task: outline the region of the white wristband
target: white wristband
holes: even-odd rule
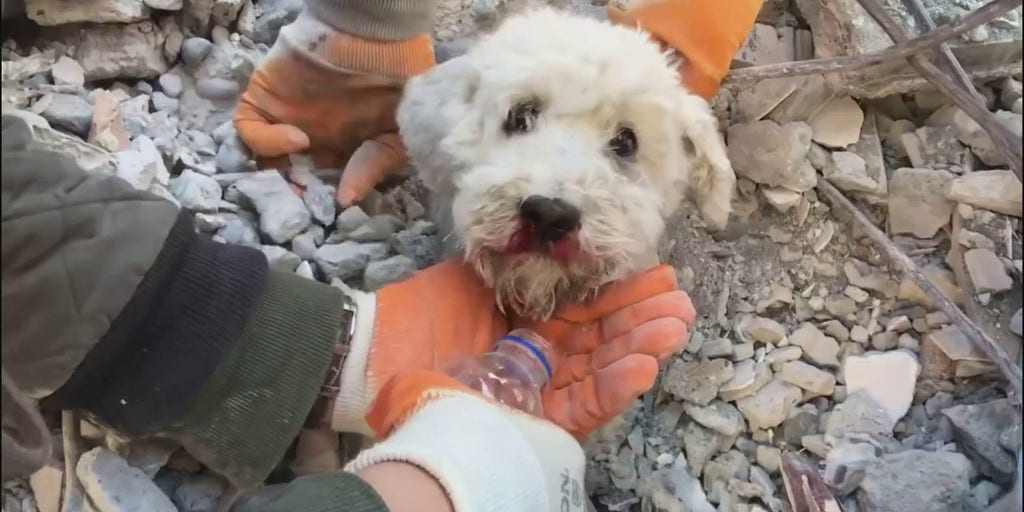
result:
[[[376,436],[373,431],[366,422],[365,417],[371,404],[367,367],[374,333],[376,306],[376,294],[356,290],[347,286],[338,279],[331,285],[342,289],[355,303],[354,332],[340,378],[340,390],[334,402],[334,407],[331,419],[331,427],[333,431],[358,433],[370,437]]]
[[[569,434],[552,423],[490,402],[481,397],[453,391],[434,397],[387,439],[363,452],[346,467],[346,471],[357,472],[375,464],[396,461],[411,463],[431,474],[443,487],[457,512],[581,512],[587,509],[583,484],[585,458],[579,443]]]

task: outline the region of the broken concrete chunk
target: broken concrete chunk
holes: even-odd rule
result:
[[[733,401],[753,395],[772,379],[772,373],[767,362],[758,362],[748,359],[735,364],[734,377],[720,388],[719,395],[723,400]]]
[[[958,138],[964,143],[971,147],[973,151],[985,165],[996,166],[1007,165],[1008,163],[1004,155],[998,150],[986,131],[972,118],[960,109],[956,109],[952,116],[952,124]],[[1008,111],[998,111],[994,113],[994,118],[1019,138],[1022,134],[1022,115]]]
[[[812,139],[825,146],[835,148],[844,148],[858,141],[864,120],[864,114],[860,107],[852,97],[846,96],[832,99],[827,103],[808,121],[813,133]]]
[[[974,457],[982,473],[1003,484],[1008,484],[1013,480],[1016,464],[1014,454],[1003,448],[999,442],[1000,435],[1022,421],[1016,409],[1009,399],[1002,399],[974,405],[961,405],[943,410],[942,414],[948,418],[952,424],[957,441]]]
[[[55,85],[65,85],[77,87],[83,87],[85,82],[84,70],[80,64],[75,60],[66,56],[62,56],[54,64],[50,70],[53,81]]]
[[[839,367],[838,355],[840,348],[836,340],[824,334],[815,326],[809,323],[804,323],[790,335],[789,340],[791,344],[803,348],[803,357],[812,363],[821,366]]]
[[[914,356],[906,352],[897,350],[891,352],[867,354],[863,356],[851,356],[844,359],[843,372],[848,393],[864,392],[884,408],[893,424],[906,415],[912,402],[920,366]]]
[[[822,395],[827,396],[832,394],[835,386],[835,377],[831,374],[801,361],[791,361],[784,364],[780,376],[782,380],[818,395]]]
[[[843,191],[852,192],[863,192],[874,193],[879,187],[879,183],[867,175],[865,161],[859,156],[851,152],[841,151],[832,153],[823,173],[826,179]]]
[[[738,92],[731,111],[733,123],[742,123],[760,120],[769,113],[797,89],[803,77],[785,77],[760,81],[749,87]]]
[[[816,174],[806,159],[811,140],[811,128],[805,123],[792,123],[781,125],[773,121],[764,120],[730,126],[728,130],[728,155],[735,171],[740,176],[748,178],[755,182],[772,186],[779,186],[800,192],[813,188],[816,184]]]
[[[968,204],[972,206],[1018,217],[1024,216],[1024,195],[1021,182],[1011,170],[986,170],[974,172],[955,178],[949,186],[947,196],[950,200]]]
[[[278,172],[262,172],[238,181],[233,186],[244,199],[251,203],[259,215],[260,228],[263,233],[276,243],[285,243],[305,230],[311,224],[311,215],[304,202],[294,194],[288,184]]]
[[[776,343],[785,337],[786,333],[784,327],[776,321],[771,319],[757,316],[750,315],[743,318],[737,326],[736,330],[744,340],[761,342],[762,343]]]
[[[93,115],[93,106],[82,96],[71,94],[53,94],[41,100],[47,104],[40,114],[54,127],[63,129],[84,139],[88,136]]]
[[[121,78],[132,78],[149,79],[154,78],[167,71],[168,65],[163,53],[164,36],[151,21],[143,21],[135,24],[90,25],[75,30],[69,36],[76,44],[75,58],[82,66],[87,81]]]
[[[77,465],[76,472],[91,502],[95,504],[98,510],[105,512],[127,512],[143,510],[153,512],[177,512],[177,508],[157,486],[140,470],[130,466],[116,454],[101,447],[92,449],[81,456]]]
[[[405,280],[412,276],[417,269],[415,261],[408,257],[403,255],[396,255],[384,260],[370,262],[365,269],[363,278],[364,288],[371,291],[379,289],[387,285]]]
[[[84,22],[99,23],[130,23],[148,19],[150,14],[149,8],[141,1],[133,0],[97,0],[85,2],[71,2],[56,0],[25,0],[25,10],[29,18],[42,26],[53,26]]]
[[[964,263],[969,274],[976,293],[993,292],[1002,292],[1012,288],[1013,282],[999,258],[990,249],[979,248],[967,250],[964,254]]]
[[[319,247],[314,254],[314,259],[324,275],[329,279],[337,278],[343,280],[359,276],[363,273],[370,262],[386,259],[388,252],[387,245],[382,243],[372,243],[362,244],[351,241],[347,241],[340,244],[329,244]]]
[[[865,475],[856,494],[860,509],[882,512],[931,512],[953,510],[961,510],[970,488],[971,462],[959,453],[941,451],[933,452],[918,450],[909,450],[899,453],[887,455],[865,468]]]
[[[722,401],[716,401],[706,406],[701,406],[690,403],[684,403],[684,409],[687,415],[696,422],[707,428],[726,436],[736,436],[744,430],[745,424],[742,414],[732,405]]]
[[[911,133],[905,133],[901,135],[900,140],[904,154],[909,158],[913,167],[948,170],[959,174],[970,171],[973,167],[973,159],[971,155],[956,137],[952,128],[944,126],[936,127],[924,126]]]
[[[747,420],[751,430],[773,428],[783,423],[791,410],[802,398],[802,394],[799,388],[785,382],[780,379],[774,379],[762,388],[753,396],[740,399],[736,402],[737,407]]]
[[[672,361],[663,379],[662,385],[665,390],[677,398],[701,405],[707,405],[714,399],[722,385],[732,379],[734,375],[733,363],[725,359],[686,362],[677,359]]]
[[[773,187],[763,186],[759,188],[766,200],[780,213],[784,213],[800,203],[802,196],[800,193],[781,187]]]
[[[794,92],[768,114],[767,118],[781,124],[796,122],[805,122],[812,118],[818,111],[835,96],[832,88],[823,75],[810,75],[802,78]]]
[[[910,234],[919,238],[932,238],[938,230],[949,223],[955,204],[946,198],[946,191],[953,179],[953,175],[946,171],[939,170],[908,168],[900,168],[894,172],[890,181],[888,202],[889,214],[888,219],[890,230],[893,234]]]
[[[962,363],[975,362],[989,362],[988,357],[969,340],[959,328],[953,325],[948,325],[939,330],[928,333],[923,339],[921,345],[921,357],[923,368],[922,373],[932,379],[952,379],[957,373],[957,367]]]

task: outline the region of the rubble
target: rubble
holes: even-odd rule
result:
[[[882,512],[932,512],[942,510],[961,510],[970,488],[970,462],[961,454],[953,452],[930,452],[919,450],[909,450],[904,452],[882,456],[877,462],[866,466],[863,479],[856,494],[858,503],[862,510],[872,510]]]
[[[838,355],[840,348],[835,339],[825,335],[816,327],[809,323],[804,323],[789,336],[789,342],[803,350],[803,357],[810,363],[824,366],[839,367]]]
[[[942,415],[949,419],[953,426],[956,439],[965,450],[976,455],[974,459],[982,474],[1004,484],[1008,484],[1013,480],[1016,462],[1013,452],[1003,447],[999,442],[1000,436],[1015,426],[1019,429],[1020,417],[1016,408],[1007,398],[974,405],[960,405],[943,410]]]
[[[783,422],[791,409],[801,400],[802,396],[800,389],[779,379],[774,379],[759,390],[753,396],[741,399],[736,402],[737,407],[747,420],[750,427],[753,430],[775,427]]]
[[[812,130],[806,123],[790,123],[781,125],[773,121],[763,120],[749,123],[733,125],[728,129],[728,156],[737,175],[749,178],[755,182],[771,186],[780,186],[799,192],[811,189],[816,183],[816,174],[806,159],[811,140]]]
[[[95,448],[81,455],[76,469],[76,473],[88,496],[89,501],[95,504],[98,510],[105,512],[129,512],[139,510],[158,512],[178,512],[176,506],[141,470],[131,467],[117,455],[103,448]]]
[[[946,198],[946,191],[954,178],[948,171],[925,169],[901,168],[894,171],[889,184],[888,206],[889,210],[889,229],[894,234],[911,234],[919,238],[930,238],[941,228],[949,223],[955,204]]]
[[[1019,217],[1024,216],[1024,199],[1022,199],[1022,186],[1020,181],[1010,170],[988,170],[974,172],[954,179],[950,184],[947,194],[947,198],[954,201],[1012,216]]]
[[[844,148],[859,141],[861,129],[864,121],[864,114],[857,102],[848,96],[832,99],[821,107],[808,122],[813,132],[812,140],[827,147],[836,148]]]
[[[1009,276],[998,257],[989,249],[979,248],[966,251],[963,257],[974,288],[977,293],[992,292],[1001,292],[1011,289],[1013,285],[1013,281]]]
[[[680,399],[700,405],[708,405],[718,393],[721,386],[733,378],[734,374],[733,363],[725,359],[715,359],[707,361],[700,361],[686,362],[677,359],[670,364],[664,376],[662,385],[667,392]]]
[[[914,391],[920,367],[916,359],[907,352],[896,350],[888,352],[867,354],[863,356],[851,356],[844,359],[843,372],[848,394],[864,392],[884,408],[893,424],[905,415],[910,408],[914,395]]]

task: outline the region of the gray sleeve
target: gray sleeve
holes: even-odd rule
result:
[[[395,40],[408,39],[421,34],[429,33],[432,29],[437,0],[305,0],[305,8],[318,19],[340,31],[370,39],[387,40]]]

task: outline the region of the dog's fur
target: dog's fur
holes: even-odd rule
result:
[[[550,9],[541,9],[511,17],[464,55],[448,61],[409,81],[396,117],[411,160],[431,195],[441,231],[449,230],[463,256],[496,291],[500,306],[534,318],[548,318],[558,304],[584,300],[602,285],[657,263],[656,249],[666,218],[674,212],[689,188],[708,226],[721,229],[728,220],[735,179],[709,105],[680,86],[676,64],[643,32]],[[556,197],[575,205],[581,212],[580,230],[576,234],[580,257],[561,262],[539,253],[509,255],[505,249],[520,226],[519,205],[530,195]],[[530,131],[508,134],[502,128],[511,108],[523,100],[535,100],[540,109]],[[609,141],[624,127],[634,130],[639,149],[632,158],[621,158],[609,150]]]

